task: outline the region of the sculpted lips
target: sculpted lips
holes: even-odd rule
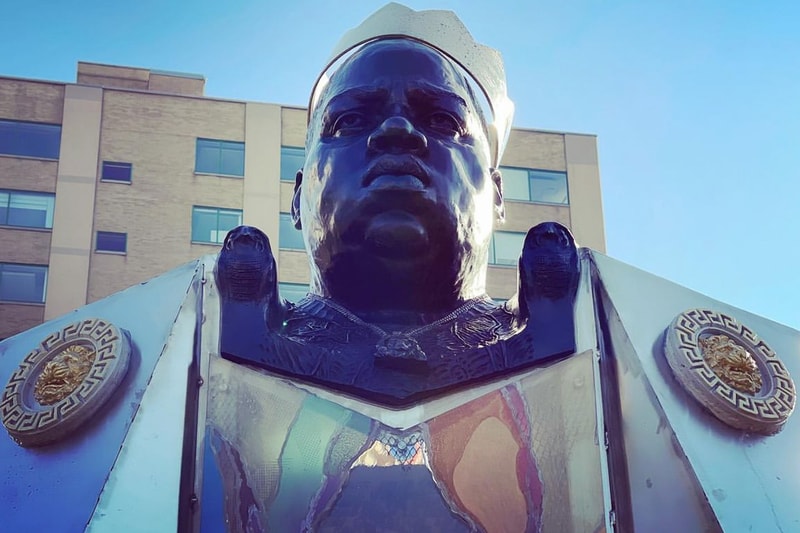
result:
[[[401,157],[391,156],[385,156],[378,159],[368,170],[363,181],[363,186],[375,188],[423,189],[429,185],[429,174],[422,164],[412,157],[405,156]]]

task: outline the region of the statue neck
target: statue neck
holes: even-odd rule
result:
[[[389,259],[362,252],[340,254],[327,261],[321,260],[311,262],[311,293],[327,298],[342,305],[354,314],[369,322],[416,324],[430,322],[448,314],[473,299],[485,296],[486,262],[485,257],[443,253],[432,255],[420,261]]]

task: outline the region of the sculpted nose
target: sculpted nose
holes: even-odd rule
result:
[[[368,147],[372,150],[380,152],[399,153],[411,153],[420,154],[426,152],[428,146],[427,139],[420,131],[416,129],[410,121],[404,117],[400,116],[393,116],[386,119],[368,138]]]

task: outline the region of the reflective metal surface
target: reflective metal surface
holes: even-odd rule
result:
[[[404,416],[379,417],[414,424],[397,428],[360,413],[394,412],[373,404],[352,410],[358,400],[331,393],[321,397],[307,387],[212,356],[210,367],[201,505],[202,531],[262,529],[292,531],[310,527],[318,531],[366,530],[390,523],[398,531],[470,531],[594,531],[606,524],[596,420],[593,352],[586,352],[547,367],[526,372],[481,394],[452,393],[447,410],[433,417],[419,417],[427,411],[422,404]]]
[[[134,529],[155,533],[159,531],[172,532],[177,531],[184,430],[186,419],[187,373],[192,358],[195,328],[198,324],[197,307],[201,300],[203,268],[200,264],[147,387],[142,397],[137,415],[130,427],[87,530],[92,531],[124,531]]]
[[[590,352],[592,356],[592,367],[594,383],[596,426],[596,442],[600,448],[599,461],[600,472],[602,483],[605,531],[609,532],[613,531],[612,517],[614,512],[612,498],[610,480],[610,468],[609,461],[605,446],[606,438],[606,424],[600,363],[599,359],[600,355],[595,310],[595,302],[593,292],[591,250],[584,248],[579,249],[581,265],[581,275],[575,302],[575,333],[577,352]]]
[[[606,320],[611,333],[613,349],[617,355],[623,422],[634,517],[637,531],[661,530],[667,523],[670,530],[698,530],[715,527],[712,520],[708,522],[703,508],[706,501],[723,531],[795,531],[800,523],[800,508],[797,504],[800,482],[797,447],[800,442],[800,417],[790,417],[781,433],[770,437],[751,435],[730,427],[702,409],[674,378],[664,358],[662,349],[664,331],[676,315],[690,308],[707,308],[729,314],[752,329],[773,348],[793,376],[800,375],[800,333],[787,327],[727,305],[599,254],[592,253],[606,299]]]
[[[218,355],[219,304],[213,277],[203,284],[203,261],[195,262],[0,343],[0,381],[6,381],[22,359],[51,331],[88,316],[99,316],[130,332],[134,348],[130,373],[97,419],[61,442],[37,449],[24,449],[0,432],[0,501],[4,502],[0,530],[97,531],[175,531],[179,526],[182,466],[193,461],[184,454],[187,388],[187,370],[194,356],[201,354],[195,489],[200,500],[192,519],[204,532],[252,528],[336,530],[371,526],[388,517],[408,530],[436,530],[415,519],[428,518],[444,529],[579,531],[613,530],[609,479],[625,475],[629,493],[615,495],[614,505],[628,504],[635,531],[793,531],[800,522],[800,476],[796,450],[800,437],[800,418],[790,415],[782,432],[773,436],[751,435],[726,425],[707,412],[675,381],[662,352],[664,332],[675,316],[689,308],[709,308],[729,315],[751,328],[772,347],[793,376],[800,376],[800,333],[709,298],[593,252],[584,251],[582,277],[575,303],[576,345],[582,352],[562,361],[401,409],[393,409],[226,361]],[[610,452],[620,451],[625,468],[610,468],[603,450],[604,399],[598,387],[600,352],[612,359],[620,406],[620,441],[609,441]],[[204,259],[206,276],[214,258]]]
[[[88,317],[101,317],[130,332],[134,348],[127,376],[108,404],[96,415],[94,420],[64,440],[38,449],[25,449],[13,442],[4,429],[0,431],[0,501],[2,505],[0,528],[4,531],[82,531],[88,523],[130,424],[139,409],[139,404],[197,269],[197,263],[190,263],[157,278],[89,305],[6,340],[0,343],[0,383],[5,384],[24,356],[32,350],[45,336],[69,323]]]

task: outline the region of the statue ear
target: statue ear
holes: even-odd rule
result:
[[[302,169],[297,171],[296,175],[293,198],[292,197],[291,211],[292,219],[297,230],[302,229],[300,211],[301,188],[303,175]]]
[[[492,169],[491,177],[494,187],[494,205],[496,221],[500,223],[505,223],[505,208],[503,196],[503,185],[501,172],[497,169]]]

